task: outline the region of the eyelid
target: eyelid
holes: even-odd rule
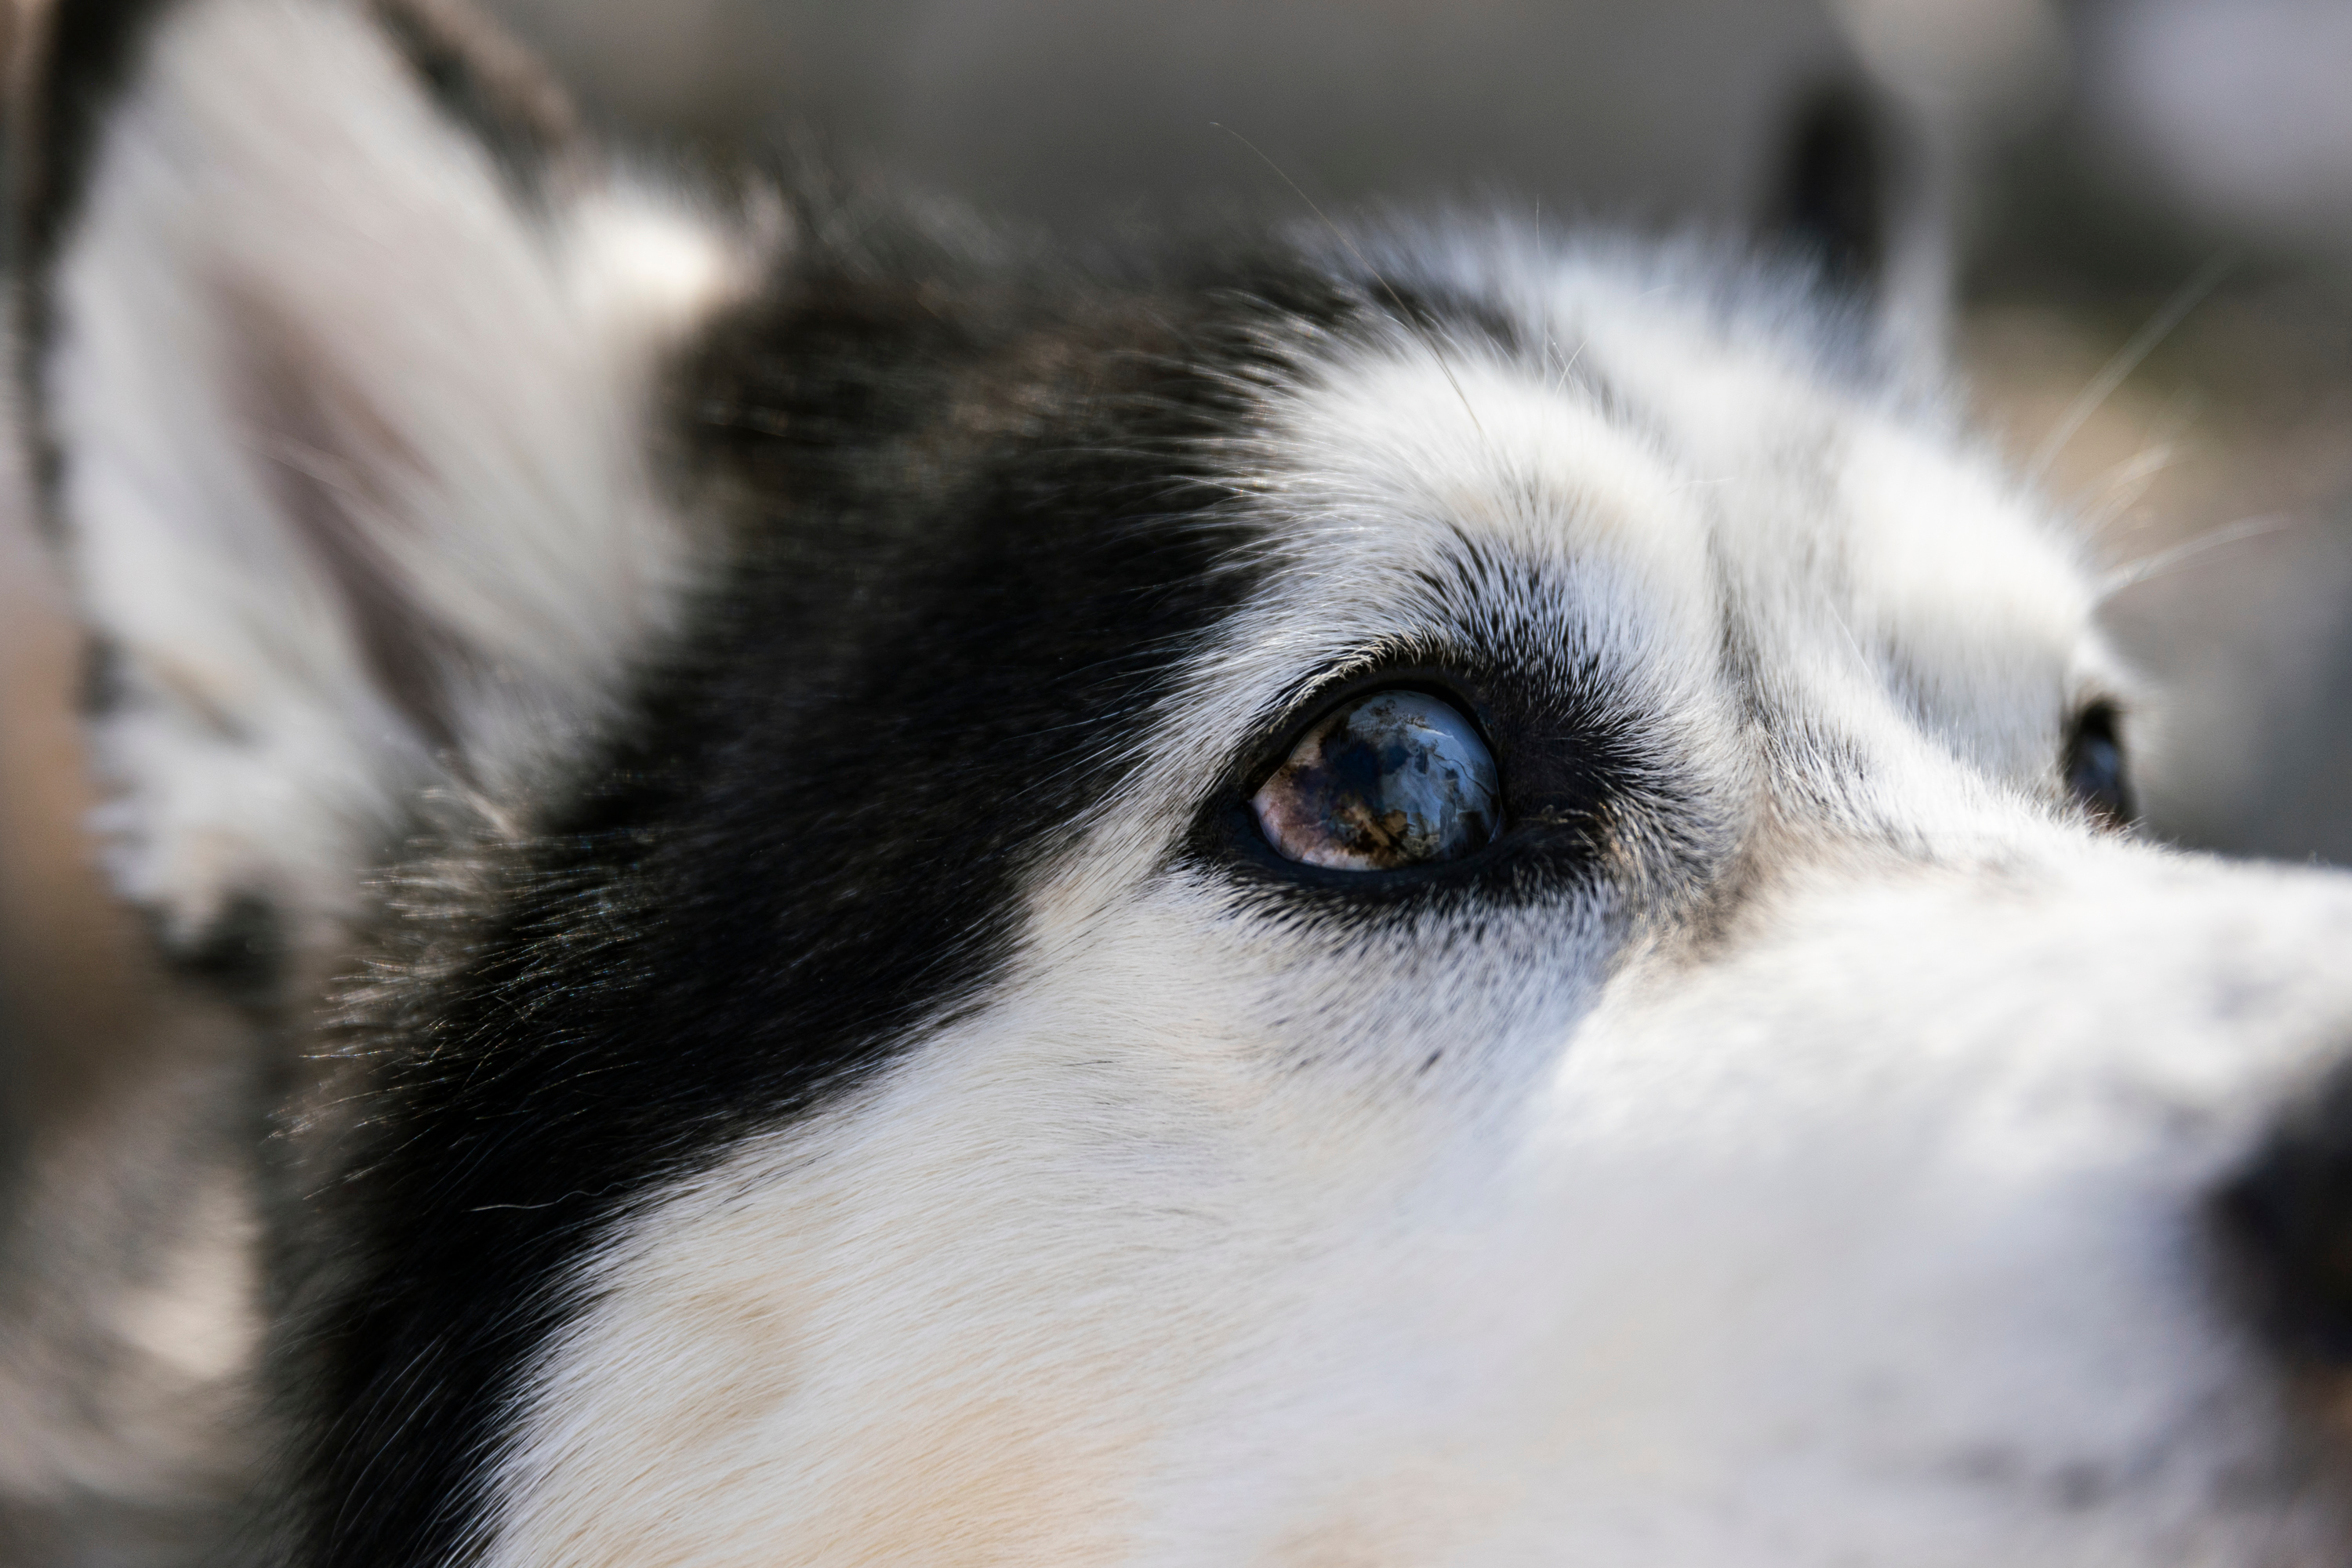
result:
[[[1255,792],[1280,767],[1305,735],[1339,707],[1379,689],[1419,690],[1448,704],[1467,718],[1482,744],[1499,756],[1492,704],[1479,682],[1454,667],[1432,663],[1400,664],[1378,656],[1366,656],[1318,677],[1281,703],[1262,722],[1239,781],[1244,796]]]

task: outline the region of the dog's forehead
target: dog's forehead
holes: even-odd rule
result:
[[[2011,623],[1986,629],[2065,648],[2087,624],[2082,581],[2065,542],[1982,453],[1958,442],[1938,410],[1919,411],[1801,355],[1785,335],[1745,332],[1713,304],[1572,271],[1554,281],[1550,313],[1524,321],[1519,342],[1438,330],[1394,333],[1374,347],[1353,346],[1288,397],[1276,420],[1289,495],[1318,527],[1314,549],[1352,541],[1354,560],[1375,571],[1385,556],[1401,585],[1423,552],[1479,541],[1538,568],[1601,561],[1643,574],[1666,611],[1696,597],[1728,615],[1736,599],[1759,635],[1803,635],[1820,625],[1792,616],[1768,626],[1776,601],[1800,595],[1842,613],[1849,629],[1893,637],[1917,631],[1887,598],[1965,600]]]
[[[2002,768],[2040,765],[2065,703],[2097,655],[2089,639],[2094,596],[2074,543],[1982,447],[1964,439],[1939,401],[1875,384],[1817,346],[1831,333],[1801,300],[1741,301],[1601,263],[1482,278],[1475,308],[1349,339],[1270,395],[1265,435],[1246,453],[1258,511],[1287,571],[1272,600],[1297,628],[1286,638],[1255,627],[1255,645],[1327,664],[1397,640],[1601,651],[1692,700],[1703,686],[1738,704],[1822,709],[1825,685],[1922,724],[1974,760]]]

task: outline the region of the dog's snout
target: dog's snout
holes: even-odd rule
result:
[[[2298,1352],[2352,1363],[2352,1066],[2339,1069],[2291,1106],[2249,1163],[2221,1190],[2218,1206],[2226,1228],[2249,1257],[2260,1289],[2263,1316],[2287,1346]]]

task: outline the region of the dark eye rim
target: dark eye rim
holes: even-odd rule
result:
[[[2059,760],[2061,784],[2069,800],[2086,813],[2096,826],[2114,833],[2133,832],[2139,820],[2139,805],[2132,784],[2128,751],[2123,737],[2124,704],[2110,695],[2097,695],[2080,703],[2066,722]],[[2105,743],[2116,759],[2113,803],[2092,796],[2075,786],[2074,781],[2086,743]]]
[[[1610,687],[1575,663],[1530,677],[1543,658],[1499,658],[1475,646],[1367,662],[1327,685],[1305,679],[1229,756],[1225,768],[1196,797],[1191,824],[1171,846],[1165,868],[1211,879],[1270,919],[1341,921],[1407,918],[1461,904],[1489,910],[1595,894],[1637,862],[1697,840],[1696,807],[1646,747],[1631,738],[1643,732],[1644,714],[1618,703]],[[1486,846],[1456,859],[1377,870],[1323,868],[1291,860],[1265,840],[1252,807],[1253,797],[1309,729],[1351,700],[1388,689],[1416,689],[1447,701],[1469,719],[1498,766],[1501,816],[1498,832]]]
[[[1292,706],[1279,723],[1267,726],[1215,794],[1190,839],[1195,855],[1286,884],[1358,896],[1400,895],[1428,887],[1460,884],[1476,879],[1524,848],[1513,797],[1513,773],[1507,750],[1499,738],[1495,706],[1476,685],[1454,668],[1418,664],[1369,668],[1317,693],[1310,704]],[[1478,848],[1455,859],[1375,870],[1339,869],[1292,860],[1266,840],[1252,809],[1252,800],[1308,732],[1348,706],[1382,691],[1412,690],[1444,701],[1466,718],[1496,763],[1500,819],[1493,837]]]

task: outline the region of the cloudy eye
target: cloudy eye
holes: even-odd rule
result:
[[[2120,826],[2129,823],[2136,816],[2118,732],[2118,715],[2114,704],[2101,700],[2086,708],[2074,721],[2068,733],[2063,760],[2064,778],[2071,794],[2105,825]]]
[[[1374,871],[1459,858],[1488,844],[1500,826],[1499,784],[1493,757],[1466,716],[1438,698],[1416,690],[1392,689],[1374,693],[1341,707],[1311,728],[1252,799],[1255,818],[1268,843],[1289,859],[1336,869]]]

